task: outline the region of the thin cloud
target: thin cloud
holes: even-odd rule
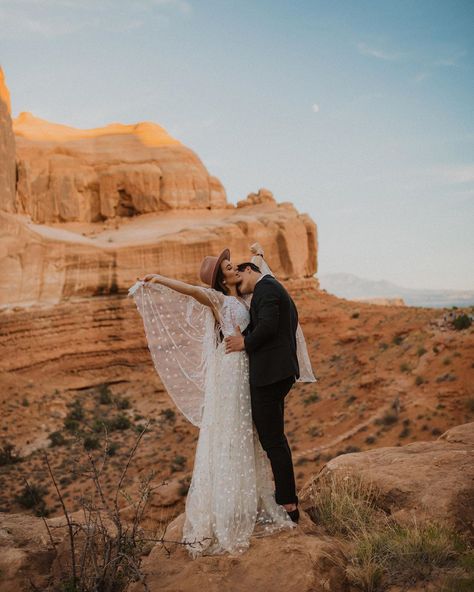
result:
[[[428,72],[420,72],[414,77],[415,82],[419,83],[426,79],[430,77],[430,73]]]
[[[371,46],[367,45],[366,43],[360,42],[356,45],[358,50],[360,54],[383,60],[390,61],[395,61],[400,59],[404,57],[404,54],[397,52],[388,52],[384,50]]]
[[[320,107],[319,104],[315,103],[312,106],[312,111],[316,113],[320,111]]]
[[[434,65],[437,66],[454,67],[459,66],[459,63],[462,58],[468,54],[465,50],[459,50],[455,52],[434,62]]]
[[[103,0],[99,2],[91,0],[0,0],[0,38],[13,39],[32,35],[41,37],[50,38],[63,36],[89,29],[96,29],[116,33],[121,33],[140,28],[152,17],[155,25],[167,26],[170,22],[171,11],[182,16],[189,16],[192,12],[192,4],[186,0],[138,0],[128,5],[129,10],[125,12],[116,11],[116,2],[112,0]]]
[[[428,170],[428,174],[446,183],[455,185],[473,183],[474,181],[474,163],[472,164],[455,164],[436,167]]]

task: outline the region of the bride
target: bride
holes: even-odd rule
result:
[[[138,280],[129,290],[143,319],[148,345],[157,372],[176,405],[189,421],[200,428],[192,477],[186,501],[182,540],[193,558],[203,554],[241,553],[249,547],[251,536],[261,536],[296,526],[284,508],[275,502],[273,478],[269,460],[259,440],[251,415],[248,356],[245,351],[226,354],[224,338],[234,334],[237,326],[244,331],[250,321],[249,309],[250,301],[239,293],[240,273],[230,260],[230,253],[227,248],[217,257],[205,257],[200,270],[201,281],[211,287],[197,286],[156,274],[149,274]],[[298,325],[298,358],[301,368],[299,381],[315,381],[301,330]],[[252,260],[266,273],[271,273],[263,259],[261,246],[257,243],[251,247],[255,255]]]

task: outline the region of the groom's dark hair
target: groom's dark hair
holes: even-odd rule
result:
[[[244,271],[247,267],[249,267],[254,271],[260,273],[261,273],[261,271],[259,267],[253,263],[251,262],[244,262],[237,265],[238,272],[239,271],[240,272]]]

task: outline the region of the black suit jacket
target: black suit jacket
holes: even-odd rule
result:
[[[262,386],[275,383],[291,376],[299,377],[299,370],[296,345],[296,332],[298,324],[298,314],[295,304],[286,290],[272,275],[267,275],[258,281],[255,287],[251,303],[250,312],[251,320],[244,337],[245,349],[249,356],[250,383],[255,386]]]

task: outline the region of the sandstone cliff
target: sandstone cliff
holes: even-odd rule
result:
[[[97,129],[82,130],[47,122],[28,113],[21,113],[13,123],[17,142],[18,180],[17,211],[30,215],[35,222],[101,221],[109,218],[133,216],[139,214],[174,209],[199,209],[226,207],[225,191],[218,179],[210,175],[196,154],[171,136],[159,125],[147,122],[131,125],[113,124]]]
[[[116,227],[109,225],[92,225],[75,227],[35,225],[20,216],[0,213],[3,236],[0,251],[0,306],[41,303],[54,304],[71,297],[124,293],[141,274],[155,272],[197,283],[200,264],[205,255],[217,254],[225,247],[230,247],[233,261],[249,259],[249,245],[257,239],[263,245],[274,270],[283,279],[309,279],[316,271],[316,254],[317,242],[316,225],[308,216],[299,214],[292,205],[278,204],[273,201],[260,206],[250,206],[246,208],[196,211],[184,210],[149,214],[136,217]]]
[[[9,212],[15,212],[15,191],[16,175],[15,152],[15,141],[12,129],[12,124],[10,112],[10,95],[5,83],[3,70],[0,67],[0,209]]]

